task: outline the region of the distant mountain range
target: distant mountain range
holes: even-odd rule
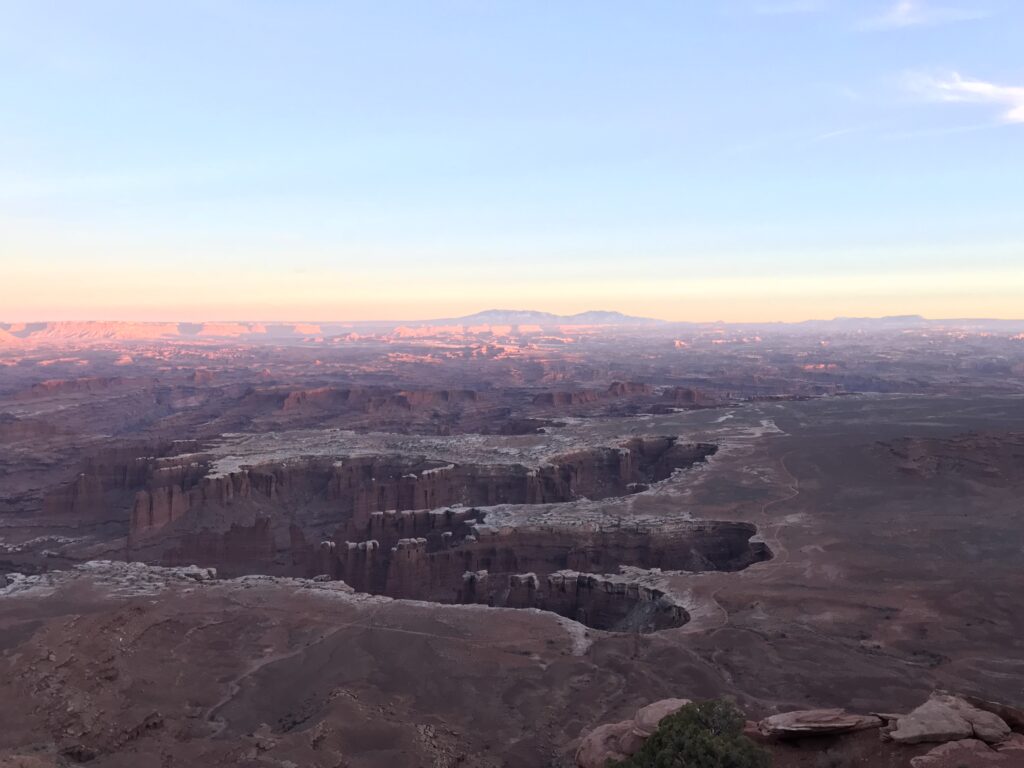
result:
[[[895,331],[919,329],[957,328],[967,330],[1011,331],[1024,328],[1024,319],[963,318],[931,319],[918,315],[905,315],[885,316],[876,318],[864,317],[839,317],[829,320],[810,320],[793,323],[776,324],[785,328],[813,330],[851,332],[862,331]]]
[[[885,316],[876,318],[866,317],[837,317],[830,320],[809,320],[798,322],[793,325],[813,326],[844,327],[855,328],[862,327],[885,328],[910,328],[927,326],[931,322],[943,322],[941,321],[930,321],[922,316],[914,314],[915,315],[905,315]]]
[[[510,325],[634,325],[659,324],[665,322],[656,319],[632,316],[615,311],[592,310],[571,315],[557,315],[552,313],[530,310],[490,309],[470,315],[443,320],[425,321],[431,324],[452,323],[475,325],[481,324]]]
[[[739,333],[847,334],[852,333],[894,333],[918,329],[953,329],[973,332],[1024,333],[1024,320],[980,319],[927,319],[919,315],[906,315],[871,318],[840,317],[829,320],[810,320],[793,323],[714,323],[672,322],[600,310],[564,315],[528,310],[490,309],[475,314],[454,318],[418,321],[296,322],[199,322],[67,321],[24,323],[0,323],[0,348],[24,347],[36,344],[85,345],[102,343],[155,341],[182,342],[304,343],[314,340],[375,337],[392,339],[504,335],[510,325],[525,334],[558,333],[571,328],[621,328],[665,334],[724,329]]]

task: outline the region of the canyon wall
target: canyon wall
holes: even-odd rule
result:
[[[591,532],[562,529],[512,529],[499,531],[475,522],[476,510],[460,510],[447,513],[388,513],[375,528],[390,537],[398,530],[420,533],[388,544],[386,539],[357,542],[325,540],[320,544],[316,567],[332,578],[342,579],[357,590],[407,599],[550,610],[596,628],[647,631],[682,625],[688,618],[684,609],[658,589],[616,574],[622,566],[671,571],[737,570],[771,557],[765,545],[751,541],[757,530],[750,524],[704,521],[670,532],[653,533],[630,530]]]
[[[672,437],[634,438],[619,448],[594,448],[560,456],[535,469],[517,465],[450,464],[405,457],[357,457],[340,460],[304,459],[247,468],[229,474],[197,476],[203,468],[193,462],[177,468],[173,464],[150,470],[132,505],[128,556],[170,564],[198,562],[185,534],[226,535],[232,526],[250,526],[265,516],[272,522],[265,530],[280,553],[274,564],[290,573],[297,559],[308,563],[308,552],[297,552],[293,526],[312,540],[328,536],[343,540],[363,541],[377,537],[388,544],[417,532],[400,532],[388,538],[373,528],[373,514],[390,510],[430,510],[456,505],[541,504],[626,495],[666,478],[676,469],[690,466],[715,452],[711,444],[682,444]],[[222,562],[201,562],[205,565],[224,567]]]
[[[444,463],[411,456],[362,456],[343,458],[300,458],[217,473],[209,456],[174,450],[199,446],[149,445],[145,457],[128,448],[89,459],[76,480],[46,498],[51,511],[73,517],[116,514],[130,494],[126,559],[162,564],[212,566],[225,576],[257,573],[341,579],[359,591],[410,599],[552,610],[595,627],[651,631],[686,622],[685,610],[656,589],[616,576],[621,566],[672,571],[737,570],[770,556],[765,546],[751,541],[755,527],[742,523],[694,522],[661,533],[628,528],[600,531],[565,528],[492,528],[478,507],[501,504],[544,504],[621,496],[639,491],[714,454],[714,444],[681,443],[674,437],[633,438],[616,447],[588,448],[557,456],[539,466]]]

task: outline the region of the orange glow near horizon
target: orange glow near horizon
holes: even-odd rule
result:
[[[492,269],[471,271],[437,267],[346,271],[325,269],[293,272],[262,269],[239,270],[213,266],[201,272],[148,264],[126,268],[94,263],[64,264],[60,268],[23,266],[8,271],[0,286],[0,321],[87,320],[205,321],[223,319],[270,320],[414,320],[465,315],[488,308],[533,309],[563,314],[599,309],[676,321],[786,322],[817,318],[918,314],[934,318],[973,317],[1020,317],[1024,288],[1024,270],[1012,269],[867,274],[849,271],[826,275],[676,276],[646,277],[596,269],[590,275],[573,275],[555,268],[542,279]]]

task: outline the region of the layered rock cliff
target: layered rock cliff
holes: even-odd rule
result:
[[[583,529],[491,528],[479,507],[526,504],[538,505],[621,496],[641,491],[716,452],[713,444],[681,443],[674,437],[637,437],[615,447],[587,448],[553,457],[541,465],[448,463],[408,456],[306,457],[216,472],[212,460],[189,445],[146,446],[148,455],[138,457],[130,449],[91,458],[75,480],[47,497],[49,512],[73,518],[126,515],[128,527],[126,559],[162,564],[213,567],[226,576],[256,573],[340,579],[362,592],[446,603],[466,602],[549,609],[599,628],[635,628],[641,632],[684,623],[686,611],[656,588],[595,574],[614,574],[623,566],[672,571],[736,570],[769,556],[763,545],[752,543],[753,525],[702,521],[675,528],[670,534],[631,529],[596,531]]]
[[[676,469],[688,467],[714,453],[715,446],[708,444],[682,444],[672,437],[633,438],[618,448],[593,448],[557,457],[535,469],[517,465],[446,464],[407,457],[355,457],[338,460],[304,459],[251,467],[220,475],[206,475],[203,463],[188,460],[135,467],[137,491],[132,505],[128,556],[167,563],[192,562],[186,534],[223,535],[233,526],[252,527],[258,519],[270,518],[267,534],[273,536],[281,556],[274,565],[291,573],[291,560],[308,560],[308,553],[295,553],[292,527],[311,539],[338,532],[344,538],[361,541],[375,537],[373,514],[391,510],[432,510],[456,505],[541,504],[627,495],[667,478]],[[91,506],[101,503],[104,487],[91,475],[81,492]],[[71,497],[72,509],[78,500],[78,489]],[[223,568],[223,562],[202,563]]]

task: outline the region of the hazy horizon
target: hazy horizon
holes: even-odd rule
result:
[[[590,309],[577,312],[563,312],[529,308],[512,309],[490,308],[459,315],[450,315],[431,317],[416,316],[377,318],[347,317],[283,317],[279,318],[235,316],[183,318],[168,316],[145,319],[133,317],[116,318],[112,317],[22,318],[0,317],[0,325],[34,325],[50,323],[117,324],[183,324],[188,325],[245,323],[278,325],[299,324],[377,324],[400,323],[430,323],[465,320],[492,313],[548,315],[560,319],[589,314],[605,314],[622,315],[625,320],[669,324],[724,325],[790,325],[806,323],[848,321],[918,320],[928,322],[967,322],[1024,323],[1024,317],[972,316],[950,317],[931,317],[913,313],[900,313],[888,315],[839,315],[828,317],[809,317],[792,320],[758,319],[745,321],[732,321],[721,319],[678,319],[630,314],[613,309]]]

